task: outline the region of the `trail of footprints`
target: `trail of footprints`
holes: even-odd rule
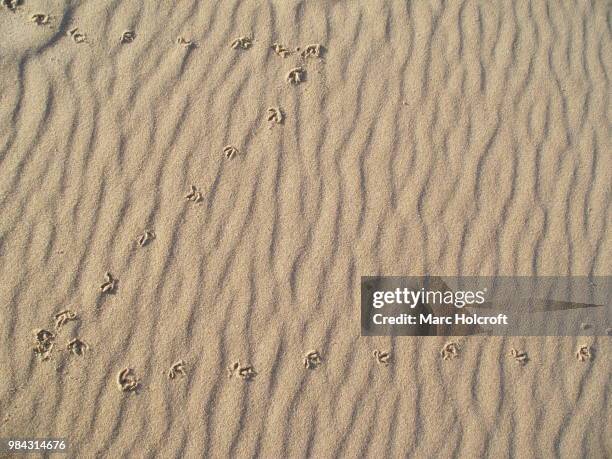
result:
[[[321,44],[312,44],[307,46],[302,51],[299,47],[294,51],[297,53],[303,58],[321,58],[325,49]],[[306,70],[300,65],[289,70],[286,76],[287,82],[293,85],[298,85],[306,80]],[[284,58],[294,53],[283,45],[275,42],[272,46],[273,52],[283,58]]]
[[[69,322],[77,320],[77,314],[67,308],[53,315],[56,333],[43,329],[35,329],[35,342],[33,350],[41,361],[49,360],[55,345],[58,331]],[[141,380],[136,375],[134,369],[126,367],[117,374],[117,384],[120,390],[127,393],[136,392],[141,386]],[[252,365],[242,365],[238,359],[227,368],[229,378],[237,378],[246,381],[253,381],[258,373]],[[302,361],[305,369],[314,370],[321,366],[323,362],[321,355],[318,350],[311,350],[305,354]],[[89,350],[89,345],[77,337],[67,341],[66,349],[71,355],[82,356]],[[456,359],[460,356],[460,344],[455,341],[450,341],[441,348],[440,355],[444,361]],[[168,379],[173,380],[187,376],[185,362],[181,359],[172,364],[167,373]],[[117,281],[110,272],[105,272],[105,282],[100,285],[101,294],[115,293]],[[591,346],[582,343],[575,354],[578,361],[585,362],[593,359],[593,350]],[[375,348],[373,355],[377,364],[387,367],[392,361],[392,355],[390,351],[382,351]],[[529,360],[527,353],[512,347],[509,353],[513,360],[520,365],[526,365]],[[155,239],[155,233],[147,229],[137,240],[139,246],[143,247]],[[192,185],[192,190],[186,198],[195,202],[201,200],[201,193]]]
[[[42,362],[50,359],[56,342],[59,330],[69,322],[77,319],[77,314],[70,310],[63,310],[54,315],[56,334],[46,329],[35,330],[34,352]],[[311,44],[302,49],[298,47],[293,50],[280,43],[276,42],[270,46],[274,53],[283,59],[295,54],[304,59],[324,57],[325,48],[319,44]],[[141,381],[133,368],[127,367],[118,372],[116,382],[120,391],[128,393],[135,392],[141,387]],[[236,378],[252,382],[258,374],[253,365],[242,365],[238,359],[227,368],[229,378]],[[76,336],[67,342],[66,349],[71,355],[82,356],[89,350],[88,344]],[[311,350],[304,355],[302,362],[305,369],[315,370],[323,364],[323,360],[318,350]],[[306,71],[303,66],[299,65],[290,69],[286,75],[287,82],[291,85],[298,85],[306,81]],[[456,359],[460,356],[460,345],[453,341],[445,344],[439,352],[444,361]],[[172,364],[166,374],[169,380],[187,376],[186,367],[184,360],[179,360]],[[118,279],[114,278],[110,272],[105,272],[105,280],[99,287],[102,294],[116,293]],[[233,50],[250,50],[254,44],[254,39],[249,36],[242,36],[233,40],[230,45]],[[267,122],[280,125],[284,123],[284,113],[280,107],[268,107],[267,112]],[[372,352],[376,363],[383,366],[389,365],[392,361],[392,352],[377,349]],[[590,345],[580,345],[575,354],[578,361],[585,362],[593,359],[593,351]],[[74,26],[67,34],[75,44],[87,43],[87,35]],[[524,366],[529,360],[526,352],[511,348],[509,354],[515,362]],[[155,232],[146,229],[137,239],[138,246],[145,247],[155,239]],[[194,184],[184,198],[193,203],[202,202],[202,193]],[[50,16],[43,13],[31,14],[30,20],[35,24],[40,26],[49,24]],[[123,45],[133,43],[136,39],[136,32],[132,30],[125,30],[118,40]],[[230,160],[240,154],[236,146],[228,145],[223,148],[223,155]],[[178,45],[187,49],[196,47],[196,43],[191,39],[180,36],[175,40]],[[14,12],[20,4],[20,0],[0,0],[3,6]],[[608,329],[606,333],[610,334],[612,330]]]
[[[49,360],[53,351],[59,330],[69,322],[77,320],[77,314],[70,310],[63,310],[54,315],[56,333],[43,329],[35,330],[35,342],[33,351],[41,361]],[[120,391],[128,393],[135,392],[141,387],[141,379],[136,376],[134,369],[127,367],[118,372],[116,382]],[[258,374],[253,365],[242,365],[238,359],[227,368],[228,378],[237,378],[246,381],[253,381]],[[314,370],[320,367],[323,362],[320,352],[312,349],[305,354],[302,361],[305,369]],[[87,343],[77,337],[68,341],[66,347],[70,354],[77,356],[83,356],[90,347]],[[439,352],[444,361],[458,358],[460,354],[460,347],[457,342],[452,341],[445,344]],[[185,362],[181,359],[172,364],[167,373],[168,379],[173,380],[187,375]],[[390,351],[382,351],[375,348],[373,355],[377,364],[387,367],[392,361],[392,355]],[[593,351],[591,346],[584,344],[579,346],[576,355],[578,361],[585,362],[593,359]],[[525,365],[529,360],[526,352],[520,351],[513,347],[508,354],[520,365]]]
[[[459,357],[460,349],[458,342],[449,342],[442,347],[440,353],[443,360],[451,360]],[[593,359],[593,348],[587,344],[583,344],[578,347],[575,355],[578,361],[585,362]],[[530,360],[527,352],[512,347],[509,353],[510,357],[519,365],[526,365]]]
[[[313,58],[322,58],[326,48],[320,44],[311,44],[302,49],[298,47],[292,50],[281,44],[276,42],[271,45],[273,52],[284,59],[293,54],[298,54],[302,59]],[[306,81],[306,70],[300,65],[289,70],[286,76],[286,81],[292,85],[297,85]],[[232,49],[239,50],[248,50],[254,45],[254,39],[249,36],[242,36],[233,40],[230,45]],[[67,33],[74,43],[79,44],[87,43],[87,35],[77,27],[72,27]],[[284,119],[284,115],[279,107],[272,107],[268,109],[268,121],[274,124],[283,124]],[[126,30],[120,35],[119,42],[123,45],[133,43],[136,39],[136,32],[132,30]],[[31,21],[38,25],[45,25],[50,23],[50,16],[43,13],[31,14]],[[177,44],[185,48],[192,48],[196,47],[195,42],[180,35],[176,40]],[[223,153],[227,159],[233,159],[239,152],[237,148],[230,145],[223,148]],[[20,3],[20,0],[2,0],[2,5],[14,12]],[[199,202],[201,195],[198,199],[198,191],[194,191],[193,198],[187,198],[195,202]]]
[[[299,55],[302,59],[314,58],[321,59],[326,49],[320,44],[310,44],[303,48],[297,47],[292,50],[280,43],[274,42],[271,47],[275,54],[283,58],[295,54]],[[306,77],[306,70],[300,65],[289,70],[286,77],[287,81],[293,85],[297,85],[305,81]],[[237,50],[248,50],[252,48],[254,44],[254,39],[250,36],[240,36],[230,43],[231,48]],[[68,30],[66,34],[75,44],[83,44],[88,42],[87,35],[76,26]],[[37,25],[41,26],[50,24],[50,15],[43,13],[35,13],[30,16],[30,20]],[[136,32],[132,30],[126,30],[120,35],[119,42],[123,45],[133,43],[136,39]],[[15,12],[21,4],[21,0],[0,0],[2,6],[13,12]],[[176,40],[177,44],[185,48],[193,48],[197,46],[194,41],[179,35]],[[281,123],[281,119],[277,115],[274,122]]]

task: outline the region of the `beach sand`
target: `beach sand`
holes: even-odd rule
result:
[[[359,283],[361,275],[610,275],[611,147],[610,143],[611,7],[610,1],[484,1],[342,2],[246,1],[96,2],[23,0],[12,9],[10,0],[0,7],[0,363],[0,437],[62,437],[68,441],[70,457],[611,457],[610,338],[359,337]],[[580,345],[592,346],[592,358],[577,359]],[[448,342],[457,342],[457,350],[440,351]]]

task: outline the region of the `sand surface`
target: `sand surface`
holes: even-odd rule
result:
[[[361,275],[611,275],[610,76],[612,72],[611,3],[607,1],[418,1],[406,2],[180,1],[68,2],[25,0],[13,11],[0,7],[0,295],[0,437],[67,437],[73,457],[483,457],[612,457],[610,338],[460,338],[457,358],[442,359],[440,351],[449,338],[360,338],[359,333],[359,280]],[[40,356],[33,352],[37,328],[55,334],[39,343]],[[592,345],[594,359],[577,360],[577,347]],[[322,361],[305,368],[304,357],[317,350]],[[528,363],[516,362],[510,348],[528,353]],[[385,351],[392,356],[388,364],[378,361]]]

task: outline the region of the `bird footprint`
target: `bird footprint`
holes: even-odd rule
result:
[[[172,365],[168,373],[168,378],[170,379],[174,379],[179,375],[184,376],[186,375],[185,366],[184,362],[181,360],[179,360]]]
[[[44,329],[40,329],[35,332],[36,343],[35,344],[34,351],[39,357],[43,361],[48,360],[54,344],[55,336],[52,332]]]
[[[135,32],[131,31],[124,31],[120,38],[120,43],[122,44],[126,44],[131,43],[135,40],[136,36]]]
[[[20,2],[20,0],[2,0],[2,5],[14,12],[15,12]]]
[[[117,383],[121,391],[126,392],[131,392],[135,391],[139,388],[140,384],[140,380],[135,376],[133,369],[129,368],[125,368],[118,373],[117,379]]]
[[[391,354],[388,352],[382,352],[378,350],[374,350],[373,354],[377,360],[378,363],[381,364],[386,365],[390,363],[391,358]]]
[[[38,13],[36,14],[32,14],[31,17],[31,21],[37,25],[44,25],[48,24],[50,20],[49,16],[45,14]]]
[[[77,338],[75,338],[68,343],[67,348],[71,353],[78,356],[82,356],[89,348],[89,347],[86,343],[81,340]]]
[[[101,283],[100,289],[102,293],[113,293],[116,289],[117,280],[113,278],[110,272],[106,272],[105,275],[106,283],[105,281],[102,285]]]
[[[192,202],[197,203],[201,201],[202,199],[202,195],[195,185],[193,185],[192,184],[190,193],[189,193],[184,197],[188,200]]]
[[[230,145],[229,145],[225,147],[224,146],[223,152],[227,159],[232,159],[239,153],[237,148],[234,147]]]
[[[271,47],[277,55],[278,55],[284,58],[285,57],[291,54],[290,50],[285,47],[281,44],[277,43],[274,43]]]
[[[298,68],[291,69],[287,75],[287,81],[292,84],[296,85],[304,81],[306,75],[305,70],[301,67],[296,67]]]
[[[302,57],[306,58],[307,57],[314,57],[319,58],[321,57],[324,50],[324,48],[319,44],[311,44],[306,47],[301,53]]]
[[[68,34],[72,39],[74,42],[78,44],[86,42],[87,38],[85,34],[79,32],[77,28],[72,28],[68,33]]]
[[[177,39],[177,44],[178,44],[186,48],[191,48],[196,46],[194,42],[193,41],[189,39],[185,39],[184,37],[180,36]]]
[[[584,362],[592,359],[592,349],[590,346],[586,345],[581,345],[578,350],[576,354],[576,356],[579,361]]]
[[[231,377],[235,375],[245,380],[249,381],[253,379],[257,376],[257,372],[255,370],[251,365],[242,367],[239,361],[236,361],[232,366],[228,367],[228,377],[232,378]]]
[[[143,234],[139,237],[137,242],[140,247],[144,247],[156,237],[155,233],[153,231],[145,230]]]
[[[459,356],[459,347],[458,343],[454,342],[450,342],[446,344],[445,344],[440,353],[443,359],[444,360],[448,360],[456,358]]]
[[[282,112],[280,108],[276,107],[271,107],[267,109],[268,113],[268,121],[271,121],[276,123],[277,124],[282,124],[284,120],[284,117]]]
[[[322,359],[318,351],[314,350],[316,351],[311,351],[306,354],[303,361],[305,368],[310,369],[316,369],[322,363]]]
[[[77,314],[69,310],[65,310],[59,312],[54,316],[56,329],[59,329],[69,321],[74,320],[76,320]]]
[[[516,362],[522,365],[524,365],[529,361],[528,356],[526,352],[521,352],[514,348],[513,347],[510,351],[510,355],[513,357]]]
[[[252,38],[243,36],[236,39],[231,43],[231,47],[234,49],[249,49],[252,45]]]

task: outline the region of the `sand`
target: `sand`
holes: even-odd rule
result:
[[[241,2],[71,2],[24,0],[14,8],[0,7],[0,368],[0,437],[65,437],[72,457],[611,457],[610,338],[397,337],[359,337],[359,280],[361,275],[610,275],[611,147],[610,143],[611,3],[604,0],[583,1]]]

